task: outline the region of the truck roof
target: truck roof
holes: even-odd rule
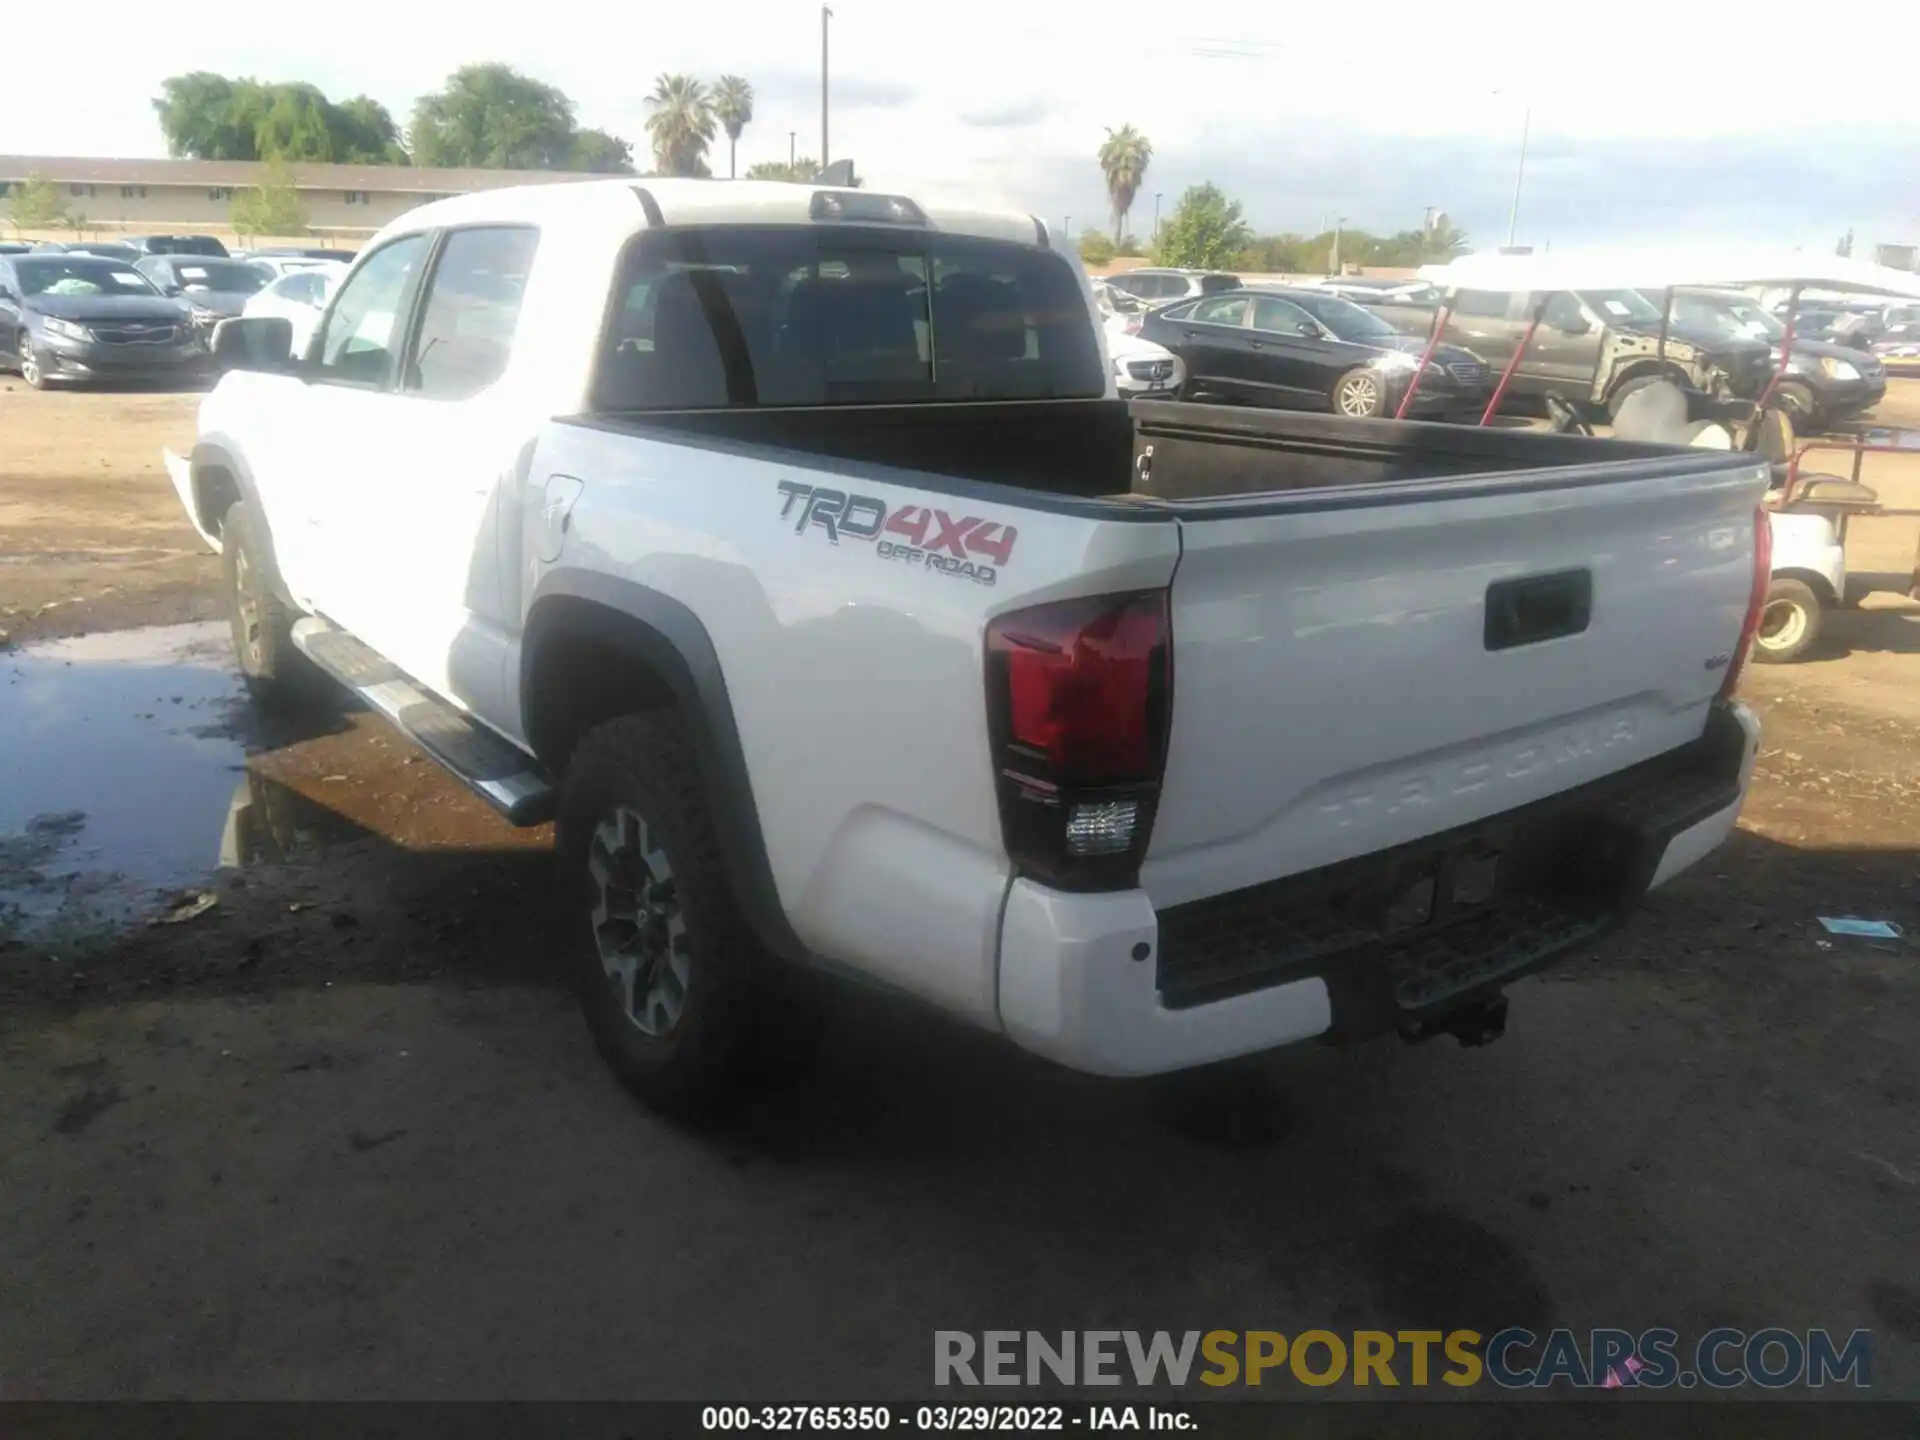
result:
[[[672,226],[811,224],[814,195],[823,193],[883,199],[889,192],[771,181],[734,181],[663,177],[625,177],[615,179],[509,187],[480,191],[428,203],[394,220],[383,233],[488,221],[513,221],[535,225],[560,221],[637,228],[642,221]],[[945,233],[1038,246],[1044,243],[1045,227],[1032,215],[915,204],[931,229]],[[651,221],[648,204],[658,209],[659,221]]]

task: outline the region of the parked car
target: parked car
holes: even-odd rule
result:
[[[272,280],[296,271],[322,269],[345,262],[299,256],[268,255],[255,254],[244,257],[245,262],[259,270]]]
[[[247,317],[275,316],[287,319],[292,327],[292,354],[303,356],[332,290],[349,267],[337,262],[308,262],[301,268],[291,270],[246,299],[242,312]]]
[[[127,242],[144,255],[197,255],[219,258],[228,258],[228,249],[217,237],[201,234],[128,236]]]
[[[333,247],[295,247],[278,246],[255,249],[250,252],[251,257],[269,259],[302,259],[351,263],[357,252],[353,250]]]
[[[1801,340],[1797,325],[1792,355],[1783,378],[1773,391],[1773,400],[1792,416],[1797,431],[1822,429],[1865,412],[1884,399],[1887,378],[1881,362],[1869,353],[1816,340]],[[1688,332],[1714,331],[1766,341],[1770,347],[1770,364],[1778,371],[1785,324],[1743,291],[1674,290],[1672,300],[1672,323]]]
[[[57,380],[194,380],[204,373],[208,356],[193,334],[182,305],[161,295],[146,279],[122,261],[81,255],[0,255],[0,362],[19,372],[30,388],[40,389]]]
[[[1314,288],[1326,289],[1366,308],[1399,332],[1425,338],[1429,334],[1441,295],[1439,287],[1422,280],[1389,280],[1364,277],[1341,277],[1318,281]]]
[[[1238,276],[1222,272],[1151,267],[1143,267],[1111,274],[1102,279],[1111,288],[1154,304],[1161,304],[1184,298],[1192,298],[1240,288],[1242,283]]]
[[[1669,323],[1662,350],[1661,308],[1632,288],[1552,292],[1542,321],[1511,380],[1510,394],[1539,397],[1553,392],[1590,413],[1605,411],[1610,419],[1627,396],[1651,380],[1662,377],[1714,399],[1757,400],[1771,377],[1771,346],[1767,341],[1722,330]],[[1532,291],[1459,289],[1447,333],[1469,346],[1497,371],[1506,365],[1528,332],[1536,301]]]
[[[58,242],[44,241],[31,246],[33,253],[86,254],[132,262],[140,258],[141,252],[125,242],[106,241]]]
[[[138,261],[134,267],[165,295],[179,297],[187,304],[191,322],[205,339],[220,320],[242,315],[248,299],[269,284],[270,276],[249,262],[187,254],[183,255],[149,255]]]
[[[0,241],[0,255],[32,253],[34,247],[33,243],[21,241]]]
[[[1284,408],[1330,410],[1353,419],[1391,416],[1415,369],[1423,346],[1338,296],[1320,290],[1265,288],[1237,291],[1156,309],[1146,315],[1139,334],[1173,351],[1186,365],[1185,399],[1206,396]],[[1478,417],[1490,390],[1488,367],[1477,356],[1454,345],[1438,349],[1413,405],[1416,416]]]
[[[1185,382],[1185,367],[1182,361],[1169,350],[1141,336],[1108,329],[1108,345],[1110,362],[1118,394],[1129,399],[1172,398],[1180,393]]]
[[[594,1040],[622,1081],[656,1106],[708,1107],[805,1025],[792,978],[805,966],[869,977],[1078,1069],[1110,1075],[1181,1070],[1314,1037],[1501,1033],[1506,982],[1590,941],[1646,893],[1710,853],[1732,830],[1756,755],[1758,724],[1731,693],[1752,635],[1766,468],[1751,456],[1497,433],[1117,400],[1076,262],[1032,218],[938,211],[878,192],[648,178],[484,191],[416,207],[377,235],[333,298],[305,364],[290,368],[283,320],[240,318],[215,343],[253,368],[228,372],[199,409],[196,447],[166,465],[194,526],[222,554],[238,667],[256,694],[298,704],[317,668],[344,681],[518,824],[558,815],[555,959],[576,983]]]

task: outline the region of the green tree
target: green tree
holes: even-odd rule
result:
[[[357,96],[332,107],[331,126],[334,136],[334,154],[339,163],[407,165],[410,159],[401,143],[399,129],[391,112],[382,104],[366,96]]]
[[[1156,249],[1156,259],[1161,265],[1198,268],[1225,268],[1234,262],[1252,238],[1239,202],[1230,200],[1217,186],[1209,182],[1187,189],[1163,230]]]
[[[251,78],[229,78],[205,71],[164,80],[161,95],[153,103],[171,154],[211,160],[281,159],[347,163],[408,163],[393,118],[383,105],[361,95],[336,106],[317,87],[301,82],[264,84]]]
[[[736,174],[736,155],[737,143],[746,125],[752,121],[754,114],[754,94],[751,84],[743,78],[735,75],[724,75],[718,80],[713,93],[713,109],[715,117],[729,139],[729,179]]]
[[[663,73],[657,77],[654,90],[645,103],[650,112],[646,123],[659,173],[671,176],[703,176],[710,173],[703,157],[715,134],[715,114],[712,101],[701,81],[684,74]]]
[[[8,217],[17,237],[26,230],[52,228],[64,222],[65,212],[56,186],[43,175],[34,173],[11,187],[8,197]]]
[[[238,81],[210,72],[195,72],[163,80],[160,94],[152,103],[172,156],[211,160],[250,160],[257,157],[254,127],[259,115],[243,115],[236,103],[239,89],[254,82]]]
[[[1084,263],[1094,266],[1104,266],[1116,257],[1117,249],[1113,241],[1100,231],[1088,230],[1081,235],[1078,242],[1079,253]]]
[[[270,161],[261,185],[237,192],[230,207],[230,223],[237,233],[250,239],[259,236],[282,238],[299,236],[307,231],[307,218],[290,170],[283,160]]]
[[[255,152],[259,158],[273,160],[327,162],[336,161],[333,115],[334,108],[317,88],[304,84],[270,86],[265,92],[266,108],[255,123]]]
[[[413,160],[416,165],[502,169],[564,169],[571,161],[576,130],[573,104],[562,91],[496,62],[465,66],[451,75],[442,90],[416,101],[409,137]]]
[[[1104,174],[1114,220],[1114,238],[1116,246],[1124,239],[1126,219],[1147,171],[1153,153],[1150,141],[1129,123],[1117,131],[1108,128],[1108,138],[1099,149],[1098,160]]]
[[[765,180],[801,183],[809,183],[817,176],[821,168],[818,161],[809,157],[801,156],[791,163],[785,162],[758,162],[749,166],[744,178],[752,180]]]
[[[595,129],[582,129],[575,133],[569,168],[580,172],[630,175],[635,172],[631,144],[617,136]]]

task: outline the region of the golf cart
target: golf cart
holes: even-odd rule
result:
[[[1529,291],[1531,318],[1490,397],[1479,423],[1492,424],[1517,368],[1556,295],[1596,289],[1633,290],[1664,302],[1654,360],[1662,370],[1624,399],[1614,416],[1613,434],[1620,439],[1746,450],[1769,464],[1771,481],[1764,504],[1770,516],[1773,582],[1752,657],[1759,663],[1781,663],[1802,657],[1818,639],[1826,610],[1849,604],[1845,547],[1848,524],[1857,515],[1916,515],[1919,511],[1887,510],[1860,477],[1868,453],[1915,453],[1915,438],[1883,427],[1846,437],[1797,436],[1790,408],[1775,398],[1793,362],[1797,300],[1809,288],[1912,299],[1920,298],[1920,276],[1842,257],[1756,252],[1643,252],[1581,255],[1477,255],[1422,269],[1421,276],[1441,287],[1442,296],[1428,344],[1398,411],[1405,416],[1460,291]],[[1707,394],[1688,385],[1683,372],[1663,365],[1675,290],[1784,287],[1789,295],[1773,373],[1752,403]],[[1544,397],[1556,431],[1594,434],[1581,408],[1551,392]],[[1804,463],[1809,454],[1838,451],[1853,456],[1849,477],[1813,472]],[[1919,555],[1909,594],[1920,600]]]

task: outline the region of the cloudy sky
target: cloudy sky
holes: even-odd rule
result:
[[[1054,0],[836,0],[832,25],[832,154],[853,157],[870,185],[1037,212],[1056,222],[1105,223],[1105,194],[1093,156],[1107,126],[1134,123],[1152,138],[1156,154],[1131,227],[1148,233],[1156,191],[1169,211],[1183,187],[1211,179],[1240,199],[1259,230],[1314,230],[1335,217],[1380,232],[1418,225],[1425,206],[1440,206],[1480,244],[1504,242],[1525,116],[1532,119],[1517,238],[1537,245],[1673,237],[1826,245],[1851,226],[1862,241],[1920,241],[1920,5],[1911,0],[1857,0],[1838,11],[1848,29],[1795,39],[1773,3],[1709,7],[1627,0],[1576,8],[1482,0],[1440,25],[1448,7],[1388,0],[1350,6]],[[580,121],[643,142],[644,96],[658,71],[739,72],[758,89],[758,115],[741,142],[741,163],[786,157],[791,130],[802,153],[819,153],[819,5],[796,0],[614,6],[575,0],[456,6],[419,0],[332,0],[325,7],[195,11],[192,20],[154,24],[151,5],[94,0],[86,8],[88,104],[76,107],[73,71],[46,62],[13,67],[0,150],[31,154],[162,155],[149,100],[165,76],[195,69],[315,82],[334,97],[370,92],[404,121],[414,100],[462,63],[501,59],[562,88],[578,102]]]

